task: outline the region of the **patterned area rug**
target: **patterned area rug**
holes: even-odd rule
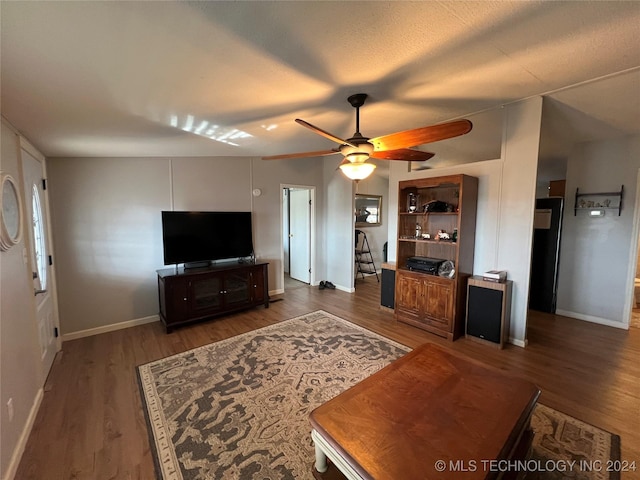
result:
[[[323,311],[322,310],[140,366],[138,373],[158,476],[161,480],[250,479],[310,479],[314,455],[308,416],[312,410],[409,351],[406,347]],[[619,459],[619,443],[611,435],[544,406],[536,408],[532,424],[536,430],[533,457],[542,461],[581,458],[606,461],[616,456],[610,452],[617,449]],[[527,480],[570,478],[582,480],[612,480],[619,477],[595,476],[536,476],[529,473]]]
[[[538,403],[530,422],[534,433],[532,457],[540,467],[536,472],[527,473],[526,480],[558,480],[562,479],[583,480],[616,480],[620,478],[620,437],[581,421]]]

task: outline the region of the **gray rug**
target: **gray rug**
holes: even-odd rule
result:
[[[407,353],[409,348],[323,311],[318,311],[267,327],[143,365],[138,367],[138,374],[158,477],[163,480],[248,479],[310,479],[314,455],[308,416],[313,409]],[[576,459],[599,460],[605,465],[607,460],[619,458],[619,438],[540,404],[533,413],[532,424],[535,432],[532,458],[540,462]],[[602,471],[584,472],[574,468],[570,476],[565,472],[530,472],[526,480],[571,478],[578,480],[613,480],[620,477]]]
[[[140,366],[138,372],[155,452],[157,470],[162,480],[185,479],[283,479],[310,478],[314,454],[308,417],[312,410],[409,351],[406,347],[323,311],[319,311]]]

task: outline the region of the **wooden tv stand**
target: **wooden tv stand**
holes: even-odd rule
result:
[[[254,263],[228,263],[202,268],[188,269],[172,267],[158,270],[158,288],[160,308],[160,318],[169,334],[174,327],[189,323],[218,316],[264,304],[265,308],[269,306],[268,283],[268,263],[264,262]]]

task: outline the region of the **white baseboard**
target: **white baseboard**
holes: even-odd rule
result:
[[[23,454],[41,404],[43,399],[44,390],[40,388],[37,393],[30,412],[17,444],[14,449],[10,462],[3,478],[3,480],[14,480],[15,475]]]
[[[76,339],[100,334],[145,324],[160,321],[158,314],[146,317],[131,320],[109,325],[83,330],[62,335],[62,342]]]
[[[627,330],[629,329],[628,323],[624,323],[590,315],[586,315],[574,312],[562,310],[557,309],[555,314],[593,323],[599,324],[616,328]]]
[[[527,341],[525,340],[516,339],[512,337],[509,338],[509,343],[510,343],[519,347],[524,348],[526,347],[527,343]]]
[[[336,285],[336,289],[339,290],[349,293],[353,293],[355,292],[355,288],[351,288],[342,286],[340,285]]]
[[[268,293],[270,297],[275,295],[279,295],[284,293],[285,292],[284,288],[279,289],[271,290]]]

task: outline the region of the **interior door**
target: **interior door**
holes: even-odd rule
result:
[[[30,220],[25,223],[29,240],[30,256],[33,279],[33,288],[35,300],[37,325],[41,352],[41,366],[45,379],[48,374],[59,346],[56,336],[58,322],[55,301],[54,283],[50,258],[51,254],[49,232],[47,221],[48,217],[47,196],[43,186],[44,170],[44,163],[23,148],[22,153],[22,160],[25,186],[26,210],[26,219]]]
[[[290,271],[290,277],[306,283],[310,283],[311,249],[311,236],[310,231],[311,223],[310,219],[311,213],[311,194],[309,189],[290,189],[289,195],[290,213],[289,219],[290,223],[289,233]]]

